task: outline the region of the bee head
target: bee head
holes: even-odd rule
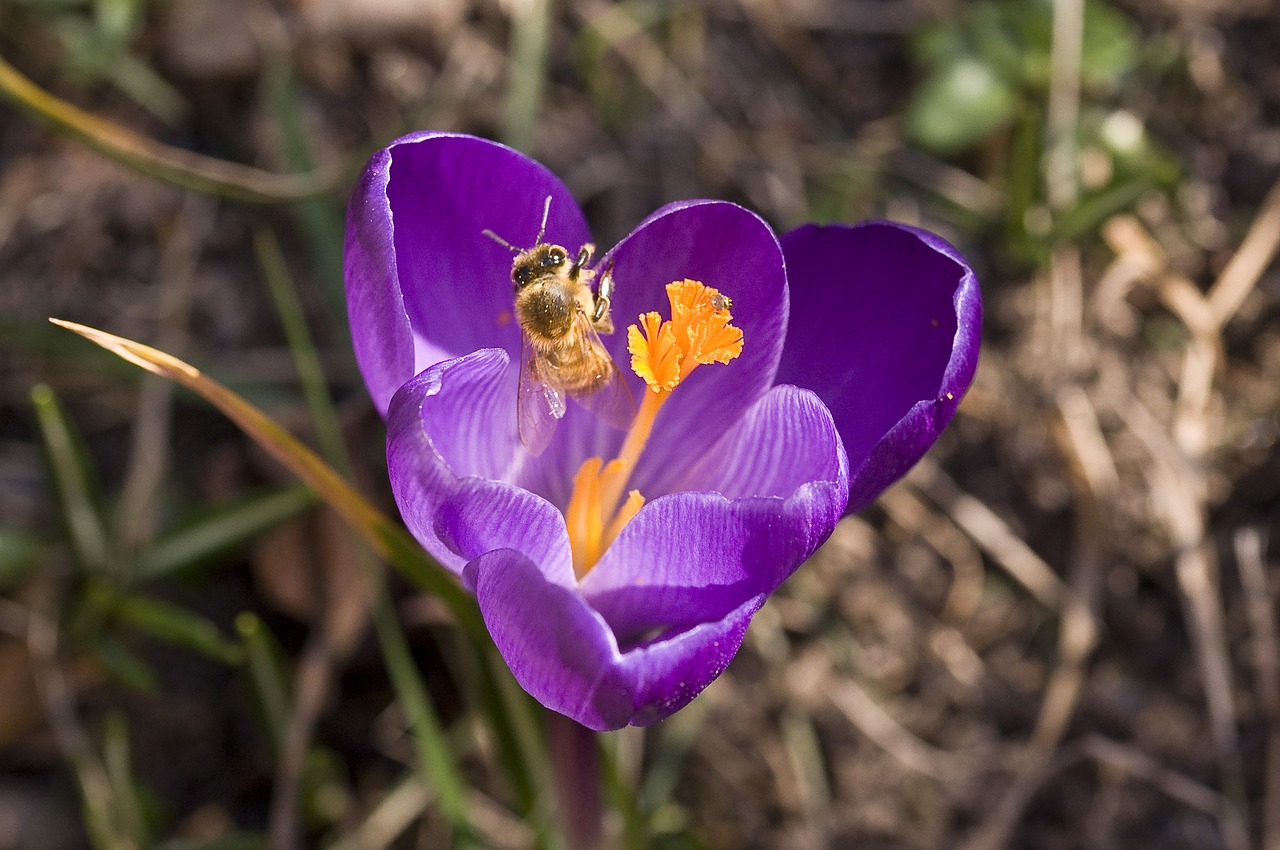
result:
[[[516,257],[513,264],[511,276],[517,291],[539,278],[553,275],[564,266],[568,259],[566,252],[561,246],[545,244],[540,244]]]

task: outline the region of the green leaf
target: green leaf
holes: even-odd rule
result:
[[[150,597],[131,594],[116,598],[112,611],[118,619],[159,640],[188,649],[227,664],[239,664],[244,658],[239,645],[223,636],[212,622],[177,605]]]
[[[0,528],[0,592],[4,592],[21,584],[37,568],[46,548],[46,544],[37,536],[21,529],[11,528]]]
[[[155,669],[115,637],[109,634],[100,634],[95,639],[92,652],[104,665],[112,678],[126,687],[141,693],[156,693],[160,687],[160,678]]]
[[[82,438],[69,419],[52,389],[46,385],[38,385],[30,391],[44,452],[53,483],[60,514],[77,561],[85,570],[106,572],[110,557],[109,539],[99,501],[97,479]]]
[[[1139,53],[1139,46],[1136,28],[1131,19],[1121,11],[1104,2],[1088,2],[1085,7],[1081,71],[1086,85],[1112,90],[1118,87],[1122,76],[1134,69]]]
[[[307,487],[291,487],[250,497],[219,508],[179,529],[163,535],[136,555],[129,578],[132,586],[140,585],[177,571],[205,564],[244,550],[255,538],[284,521],[300,514],[319,501]]]
[[[1049,15],[1049,4],[1040,0],[1015,0],[1001,3],[981,2],[968,7],[963,15],[962,28],[973,47],[973,59],[989,66],[1013,86],[1041,86],[1046,82],[1049,63],[1051,19]]]
[[[272,747],[278,753],[282,748],[292,700],[292,693],[285,653],[264,622],[252,612],[243,612],[236,617],[235,628],[240,637],[245,661],[244,670],[253,688]]]
[[[911,37],[910,48],[915,61],[922,65],[932,68],[938,68],[952,63],[972,50],[969,44],[957,27],[946,25],[936,25],[923,28]]]
[[[922,147],[942,155],[953,155],[965,151],[996,131],[1008,125],[1016,115],[1019,103],[1018,95],[991,66],[970,58],[962,58],[925,80],[908,106],[907,119],[909,135]]]
[[[1051,242],[1072,240],[1097,229],[1103,221],[1130,208],[1148,191],[1154,188],[1153,182],[1146,175],[1115,182],[1098,192],[1083,197],[1080,202],[1062,214],[1054,221],[1049,237]]]

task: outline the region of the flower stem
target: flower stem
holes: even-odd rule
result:
[[[595,732],[556,712],[548,711],[546,715],[548,748],[551,760],[560,822],[568,850],[600,850],[604,845],[602,796],[600,782],[600,751]]]

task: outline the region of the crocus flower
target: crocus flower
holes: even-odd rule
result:
[[[727,667],[762,602],[827,538],[844,512],[865,506],[924,454],[951,417],[976,367],[981,306],[975,276],[953,248],[933,234],[891,223],[799,227],[779,238],[758,216],[732,203],[700,200],[665,205],[591,265],[615,281],[611,307],[618,332],[601,337],[639,403],[634,423],[626,434],[571,401],[542,454],[526,452],[518,436],[516,406],[522,331],[513,317],[512,252],[485,230],[520,248],[532,247],[546,207],[544,242],[565,246],[570,257],[591,239],[582,213],[563,184],[539,163],[496,143],[460,134],[422,133],[402,138],[373,156],[353,192],[347,227],[345,276],[356,357],[374,402],[387,421],[389,477],[403,520],[422,545],[474,593],[491,636],[519,683],[544,705],[596,730],[654,723],[685,705]]]

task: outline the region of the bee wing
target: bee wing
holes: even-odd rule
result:
[[[547,365],[537,358],[528,337],[523,335],[517,398],[517,420],[519,436],[522,444],[530,454],[540,455],[549,443],[558,420],[565,415],[565,399],[560,391],[543,380],[539,370]]]
[[[637,404],[629,385],[605,348],[597,332],[583,315],[580,319],[585,344],[592,349],[592,358],[602,369],[607,368],[609,376],[598,388],[590,392],[577,394],[573,396],[580,405],[610,426],[625,431],[632,425],[637,409]]]

